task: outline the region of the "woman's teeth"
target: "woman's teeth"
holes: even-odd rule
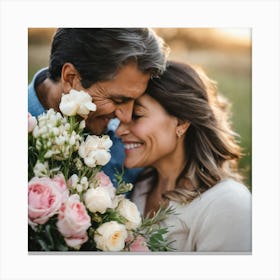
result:
[[[129,150],[132,149],[136,148],[142,145],[139,143],[132,143],[130,144],[124,144],[125,149]]]

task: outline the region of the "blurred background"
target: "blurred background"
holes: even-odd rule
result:
[[[164,39],[169,46],[171,50],[169,58],[185,62],[202,67],[206,73],[211,79],[216,81],[220,93],[226,97],[231,103],[233,129],[240,135],[240,144],[243,150],[243,157],[240,162],[240,170],[244,176],[245,183],[251,190],[252,182],[251,170],[252,160],[251,154],[252,130],[252,110],[251,51],[251,30],[247,28],[154,28],[155,32]],[[28,33],[28,83],[31,81],[33,76],[40,68],[48,66],[49,55],[52,37],[56,29],[54,28],[29,28]]]

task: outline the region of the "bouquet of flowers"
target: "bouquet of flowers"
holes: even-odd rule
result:
[[[71,90],[69,94],[63,94],[59,108],[62,114],[51,109],[36,118],[28,114],[28,239],[29,251],[72,251],[76,250],[85,251],[167,251],[172,249],[165,238],[168,228],[160,228],[159,223],[168,215],[174,212],[171,208],[160,208],[153,218],[142,219],[135,204],[125,197],[125,193],[132,189],[133,185],[122,181],[122,174],[115,174],[118,181],[118,188],[114,187],[110,179],[101,169],[111,159],[110,150],[112,143],[108,135],[98,136],[85,133],[85,120],[90,111],[95,111],[96,107],[91,98],[86,92]]]

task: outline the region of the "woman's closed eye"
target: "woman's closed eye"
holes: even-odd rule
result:
[[[140,104],[138,102],[140,101],[136,101],[135,104],[132,114],[132,120],[136,121],[137,120],[138,120],[143,117],[147,115],[146,109]]]
[[[142,115],[135,113],[133,113],[132,116],[132,120],[137,120],[142,117]]]

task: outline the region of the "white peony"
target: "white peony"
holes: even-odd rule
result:
[[[122,199],[124,200],[121,200],[117,208],[117,210],[120,214],[122,216],[127,220],[126,224],[126,228],[129,230],[131,229],[135,229],[139,226],[141,222],[141,218],[140,213],[137,207],[134,203],[127,199]]]
[[[106,208],[112,208],[112,199],[111,199],[109,191],[105,188],[101,187],[96,187],[98,188],[91,188],[87,190],[84,196],[84,199],[86,207],[93,213],[98,212],[102,214],[108,209]]]
[[[94,111],[96,110],[96,106],[93,102],[92,104],[92,99],[90,95],[87,93],[83,91],[77,91],[73,89],[71,90],[70,90],[69,94],[63,94],[61,100],[59,107],[62,113],[67,116],[73,116],[78,114],[79,115],[85,119],[89,113],[90,111]]]
[[[99,249],[103,251],[120,251],[124,248],[125,244],[125,239],[126,239],[128,235],[125,226],[116,222],[117,221],[110,221],[112,222],[107,222],[103,224],[98,228],[97,229],[94,235],[94,239],[96,243],[96,247]]]

